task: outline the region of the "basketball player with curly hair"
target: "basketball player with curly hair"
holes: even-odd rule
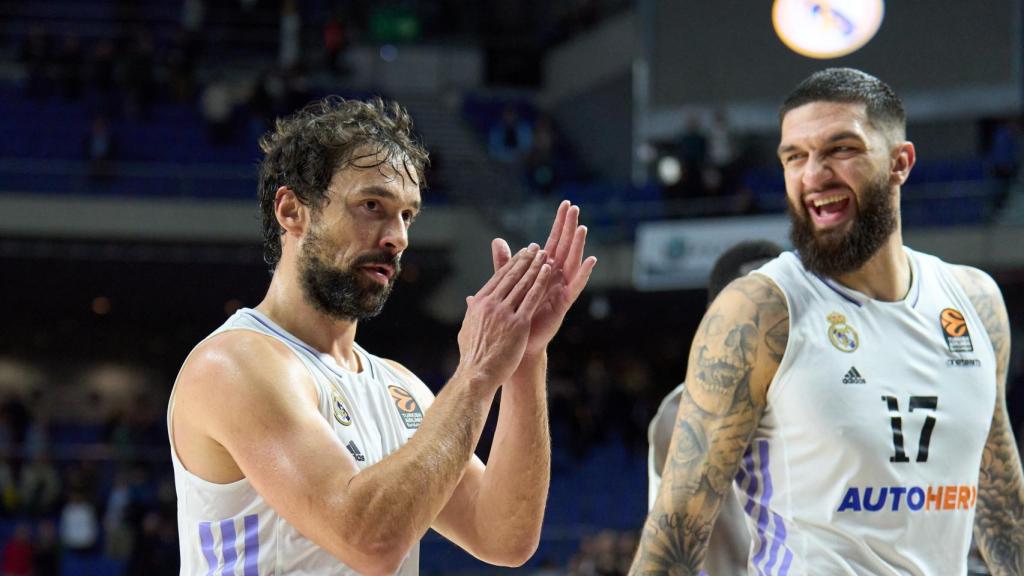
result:
[[[431,527],[486,563],[514,566],[526,561],[537,547],[551,470],[545,383],[547,346],[594,269],[595,258],[582,259],[587,229],[578,225],[578,208],[562,202],[545,247],[532,245],[512,255],[504,240],[492,243],[495,274],[471,298],[458,337],[460,359],[454,374],[437,397],[405,367],[367,352],[355,342],[358,323],[379,313],[398,276],[410,228],[420,209],[427,153],[411,136],[411,118],[398,104],[336,100],[319,102],[278,123],[263,139],[259,186],[266,259],[273,272],[268,292],[258,307],[241,309],[191,351],[178,376],[167,412],[177,494],[182,574],[417,574],[420,537]],[[491,458],[486,468],[473,454],[492,401],[500,388],[502,399]],[[415,345],[415,335],[395,334],[395,345]]]

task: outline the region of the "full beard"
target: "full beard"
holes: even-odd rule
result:
[[[301,249],[299,259],[299,272],[304,300],[318,311],[336,320],[357,321],[373,318],[380,313],[392,290],[400,271],[398,258],[391,257],[384,253],[374,253],[361,255],[348,268],[339,268],[331,264],[325,254],[333,252],[327,249],[325,240],[314,231],[310,231]],[[359,267],[376,263],[393,265],[394,273],[385,286],[371,281],[359,271]]]
[[[897,227],[897,212],[890,207],[890,191],[887,175],[882,174],[879,178],[868,184],[860,198],[856,213],[846,232],[838,230],[816,231],[807,207],[802,204],[794,206],[791,200],[787,203],[791,220],[790,239],[804,266],[809,271],[822,277],[836,277],[856,271],[869,261],[890,237]]]

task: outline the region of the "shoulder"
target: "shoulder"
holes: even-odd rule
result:
[[[425,383],[421,380],[410,370],[400,363],[394,360],[381,358],[382,361],[394,370],[408,387],[410,392],[423,404],[425,408],[432,404],[434,398],[434,394]]]
[[[262,404],[269,408],[279,403],[311,400],[315,403],[317,399],[312,377],[295,355],[285,344],[272,337],[249,330],[239,329],[221,333],[200,344],[189,356],[182,368],[175,386],[175,403],[193,414],[225,415],[227,407],[237,408],[230,413],[240,413],[243,406]]]
[[[991,337],[1001,334],[1009,334],[1009,323],[1005,305],[998,285],[988,274],[976,268],[959,265],[948,265],[952,273],[962,288],[974,307],[976,312],[984,324]]]
[[[753,322],[776,365],[780,360],[788,343],[789,333],[789,312],[787,300],[783,292],[773,279],[761,273],[753,273],[732,281],[713,303],[708,312],[708,316],[719,315],[734,322]]]

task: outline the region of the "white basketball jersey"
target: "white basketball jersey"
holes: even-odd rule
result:
[[[228,484],[215,484],[199,478],[184,468],[175,450],[171,421],[173,402],[173,392],[168,412],[168,426],[178,502],[178,522],[182,575],[238,576],[297,575],[347,575],[356,573],[300,533],[280,516],[253,487],[247,478]],[[423,417],[422,402],[415,398],[400,374],[386,362],[355,346],[363,368],[360,374],[344,370],[328,355],[320,353],[296,338],[255,310],[240,309],[209,337],[231,330],[250,330],[273,337],[287,345],[313,376],[319,400],[319,409],[361,469],[376,463],[405,443],[418,428]],[[406,575],[418,574],[419,547],[417,543],[403,563],[397,574]]]
[[[913,275],[908,296],[899,302],[881,302],[806,271],[795,253],[786,253],[754,272],[770,277],[784,292],[790,313],[789,344],[768,392],[767,406],[733,486],[746,513],[752,540],[748,568],[752,575],[909,575],[965,574],[977,493],[980,462],[996,403],[995,357],[987,332],[949,266],[936,258],[906,249]]]

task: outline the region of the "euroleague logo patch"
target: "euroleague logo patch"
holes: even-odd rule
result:
[[[405,426],[410,429],[414,429],[419,427],[423,418],[423,413],[415,399],[408,391],[399,386],[393,385],[389,385],[388,389],[391,396],[395,402],[397,410]]]
[[[973,346],[966,321],[962,313],[956,309],[950,308],[944,308],[940,314],[940,324],[948,347],[951,352],[973,352]]]
[[[845,316],[837,312],[833,312],[826,317],[829,323],[828,333],[829,339],[835,348],[843,352],[850,353],[854,352],[859,346],[859,341],[857,333],[852,327],[847,324]]]

